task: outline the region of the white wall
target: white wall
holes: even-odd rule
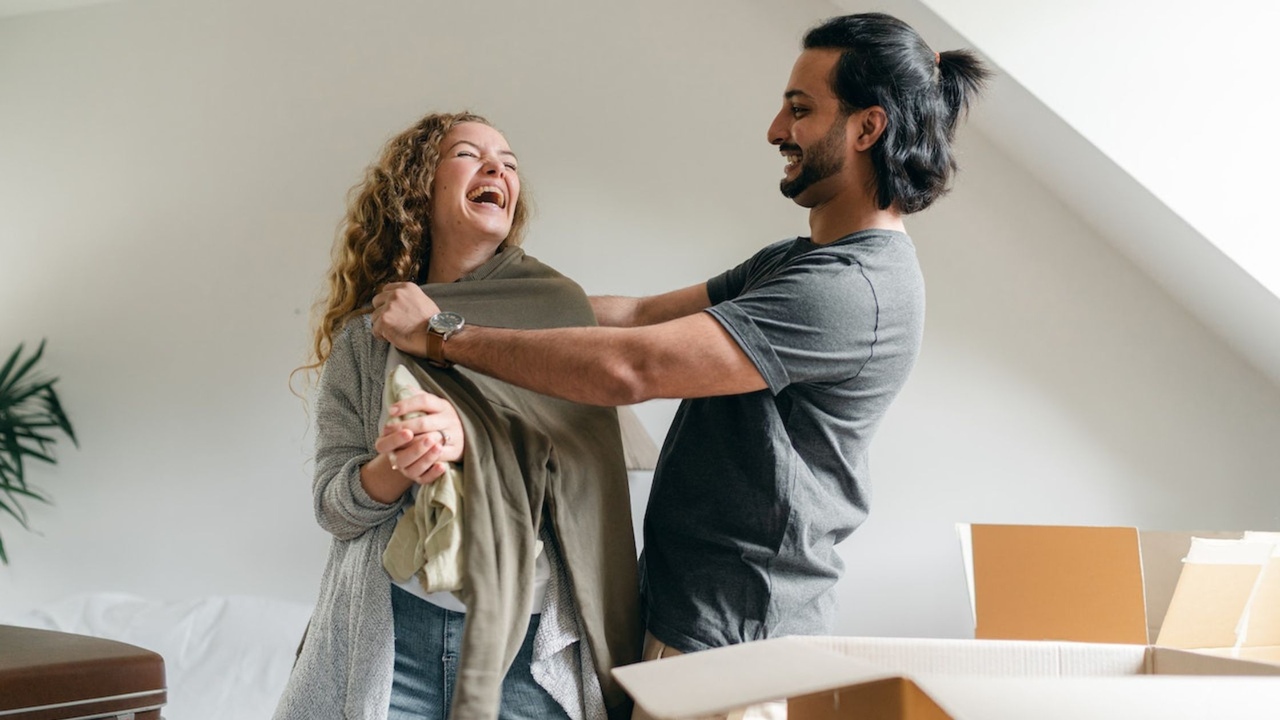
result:
[[[56,507],[32,506],[36,535],[0,519],[13,564],[0,570],[0,613],[22,610],[75,592],[114,589],[168,599],[233,592],[312,600],[328,543],[310,515],[307,419],[285,380],[307,351],[307,310],[318,291],[346,191],[386,138],[429,110],[468,107],[489,115],[509,135],[540,210],[526,247],[596,292],[647,293],[699,282],[774,239],[804,230],[804,215],[776,193],[781,161],[763,140],[805,26],[835,10],[825,2],[660,1],[606,6],[588,2],[486,4],[239,0],[232,2],[124,2],[0,21],[0,350],[49,337],[48,363],[81,438],[81,448],[62,447],[58,466],[33,468],[32,479],[56,499]],[[963,636],[970,630],[952,523],[960,521],[1135,523],[1153,527],[1278,528],[1280,394],[981,137],[967,133],[960,188],[942,205],[911,223],[930,287],[925,354],[872,451],[876,498],[871,521],[845,545],[842,633]],[[671,403],[653,403],[640,413],[657,434],[670,416]]]
[[[1280,255],[1271,207],[1280,188],[1274,171],[1280,164],[1280,146],[1272,140],[1280,101],[1275,95],[1275,42],[1280,33],[1280,5],[1272,0],[1221,0],[1210,5],[1189,0],[1086,0],[1069,3],[1027,2],[1019,0],[924,0],[926,4],[982,48],[1057,113],[1275,294],[1280,296]]]

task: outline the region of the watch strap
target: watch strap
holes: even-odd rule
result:
[[[445,359],[444,354],[444,343],[447,338],[444,334],[434,329],[428,328],[427,339],[427,350],[426,359],[431,365],[441,368],[448,368],[454,364]]]

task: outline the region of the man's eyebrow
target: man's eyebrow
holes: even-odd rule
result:
[[[784,92],[784,98],[789,101],[799,98],[811,98],[808,94],[801,90],[795,89]]]
[[[446,152],[451,151],[459,145],[465,144],[480,152],[481,148],[476,144],[466,140],[458,140],[446,149]],[[514,159],[518,159],[514,152],[507,150],[500,150],[497,154],[509,156]]]

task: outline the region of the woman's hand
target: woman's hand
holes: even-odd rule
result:
[[[450,402],[432,394],[423,392],[394,404],[388,409],[388,417],[395,418],[416,415],[407,419],[390,421],[384,426],[381,437],[374,444],[380,454],[385,454],[391,467],[408,479],[418,483],[432,482],[445,472],[447,462],[457,462],[462,458],[465,442],[464,432],[457,411]]]
[[[440,310],[435,302],[425,295],[420,286],[412,283],[401,282],[387,284],[373,299],[372,328],[374,337],[387,341],[401,351],[416,357],[425,357],[427,345],[427,321]]]

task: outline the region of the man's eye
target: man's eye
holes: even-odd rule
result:
[[[514,163],[505,163],[506,168],[514,172],[516,172],[518,168],[517,167]]]
[[[791,110],[792,116],[799,117],[806,113],[807,109],[797,106],[792,105]]]

